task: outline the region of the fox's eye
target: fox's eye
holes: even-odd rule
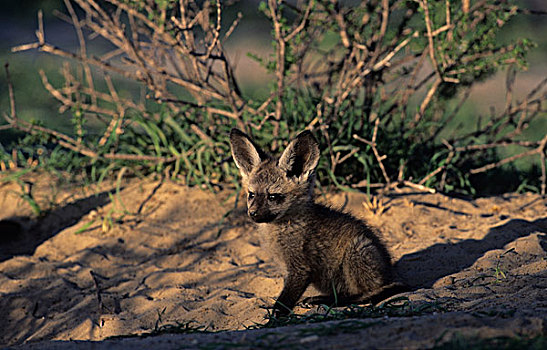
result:
[[[283,199],[283,195],[281,194],[269,194],[268,196],[268,200],[273,201],[279,202],[280,201]]]
[[[255,195],[254,193],[249,191],[248,194],[248,199],[252,199],[256,196]]]

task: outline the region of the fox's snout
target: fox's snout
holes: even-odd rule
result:
[[[267,223],[273,221],[276,217],[276,216],[269,212],[262,212],[262,213],[256,210],[248,210],[248,214],[255,222],[260,223]]]
[[[254,221],[258,223],[267,223],[273,221],[277,216],[271,211],[265,203],[261,203],[260,198],[256,198],[248,202],[248,214],[250,218]]]

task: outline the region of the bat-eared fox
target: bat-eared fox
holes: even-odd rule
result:
[[[379,237],[366,223],[348,214],[317,203],[313,200],[314,170],[318,164],[320,153],[318,143],[310,131],[304,131],[291,141],[278,159],[271,156],[260,149],[249,136],[237,129],[231,129],[230,138],[232,155],[242,176],[243,188],[247,190],[248,215],[257,225],[274,256],[283,264],[286,270],[283,289],[274,306],[274,315],[281,316],[289,314],[310,284],[322,292],[321,296],[307,298],[304,302],[311,304],[342,305],[366,302],[378,302],[404,289],[400,284],[394,282],[390,255]]]

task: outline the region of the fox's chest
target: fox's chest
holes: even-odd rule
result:
[[[307,238],[308,234],[304,225],[290,224],[284,225],[262,224],[259,227],[259,231],[262,243],[266,249],[280,253],[284,251],[301,251],[303,247],[303,243]]]
[[[293,223],[291,224],[283,225],[263,224],[259,226],[259,230],[261,238],[261,244],[263,248],[269,250],[276,258],[281,258],[286,261],[292,258],[303,254],[306,249],[306,243],[309,242],[309,232],[306,231],[306,226],[298,223]]]

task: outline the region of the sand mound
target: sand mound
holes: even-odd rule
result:
[[[211,330],[240,330],[257,323],[264,323],[265,306],[270,306],[282,287],[282,278],[270,256],[260,248],[251,223],[246,218],[242,202],[235,207],[232,193],[214,194],[168,182],[138,181],[126,185],[110,204],[107,190],[95,195],[72,189],[61,191],[58,197],[61,206],[40,219],[22,219],[31,213],[7,185],[0,189],[3,200],[0,206],[0,280],[0,346],[28,343],[24,348],[68,348],[72,346],[120,348],[138,345],[160,348],[192,347],[208,343],[237,342],[252,348],[263,342],[280,342],[275,334],[283,334],[283,343],[327,348],[345,343],[347,349],[359,346],[381,347],[387,344],[391,346],[428,347],[460,334],[481,337],[514,336],[536,336],[544,333],[547,315],[547,205],[540,196],[529,194],[484,198],[471,201],[446,197],[438,194],[400,193],[383,199],[384,212],[377,215],[363,207],[364,194],[337,194],[327,200],[365,219],[381,230],[394,258],[400,278],[416,290],[405,294],[412,302],[436,301],[444,312],[412,317],[341,321],[266,330],[183,335],[76,343],[71,340],[99,341],[111,336],[146,332],[164,324],[194,322]],[[309,331],[321,327],[336,329],[320,337]],[[346,322],[354,322],[351,332],[344,332]],[[32,343],[58,339],[64,342]]]

